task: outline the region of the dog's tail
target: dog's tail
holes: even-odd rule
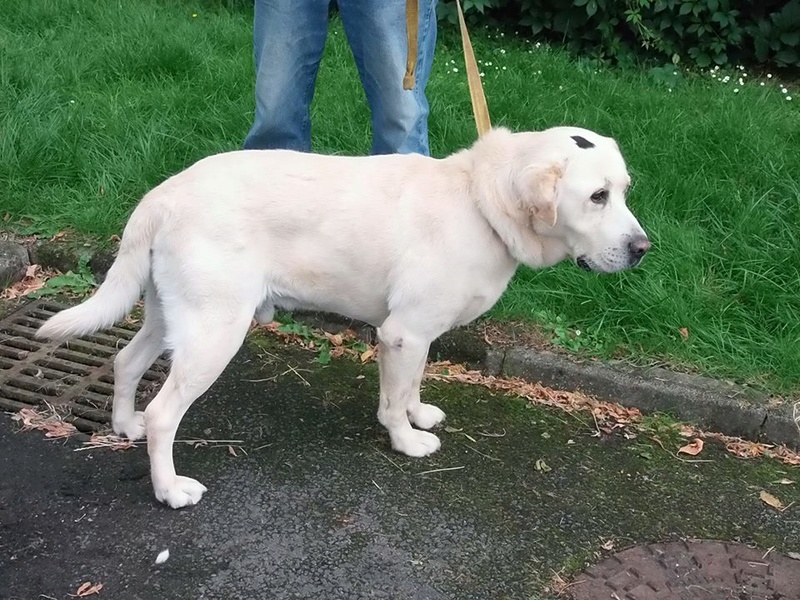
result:
[[[161,221],[146,197],[133,212],[125,228],[117,257],[102,284],[93,296],[78,306],[60,312],[49,319],[36,333],[36,337],[57,340],[61,340],[90,334],[102,329],[108,328],[128,314],[140,296],[150,275],[151,263],[150,252],[153,239]]]

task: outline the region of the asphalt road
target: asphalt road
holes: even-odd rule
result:
[[[549,598],[544,590],[556,572],[566,577],[607,553],[642,542],[700,538],[741,541],[779,552],[800,552],[800,510],[796,505],[781,513],[758,500],[762,488],[800,505],[800,485],[775,485],[780,478],[800,479],[799,472],[769,461],[742,462],[711,446],[702,453],[706,463],[683,463],[645,439],[593,438],[592,428],[573,417],[481,390],[452,384],[427,384],[424,396],[449,414],[441,452],[427,459],[409,459],[392,452],[376,420],[377,376],[375,368],[338,360],[326,367],[314,363],[311,353],[270,345],[243,350],[212,390],[191,409],[178,435],[181,439],[238,440],[242,442],[203,445],[177,444],[177,472],[199,479],[210,488],[200,504],[177,512],[155,503],[150,487],[145,449],[80,451],[80,441],[48,441],[38,432],[20,432],[7,416],[0,417],[0,598],[10,600],[67,599],[85,582],[104,584],[96,598],[119,600],[143,599],[390,598],[394,599]],[[169,548],[170,558],[155,566],[156,555]]]

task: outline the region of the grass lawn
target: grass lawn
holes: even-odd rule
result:
[[[476,29],[473,34],[494,123],[520,130],[572,123],[617,137],[635,179],[629,201],[656,246],[639,270],[612,276],[589,275],[568,264],[537,273],[523,268],[491,316],[537,322],[564,346],[600,356],[623,355],[638,362],[663,361],[792,393],[800,388],[800,90],[781,91],[779,83],[765,78],[763,86],[738,71],[726,82],[717,76],[606,70],[527,40]],[[138,0],[88,3],[81,0],[28,0],[0,3],[0,214],[9,213],[9,227],[24,221],[43,233],[67,226],[104,238],[119,232],[129,211],[145,191],[204,155],[239,148],[252,119],[251,14],[221,2]],[[327,153],[366,153],[370,147],[368,111],[341,27],[335,22],[321,70],[313,111],[315,150]],[[443,24],[429,92],[432,107],[431,140],[433,153],[440,157],[471,143],[475,136],[456,28]]]

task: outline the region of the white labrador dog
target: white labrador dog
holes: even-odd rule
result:
[[[80,305],[57,314],[40,328],[39,337],[61,340],[107,328],[126,315],[144,290],[146,318],[140,331],[115,359],[114,432],[135,440],[147,435],[152,481],[157,499],[175,508],[197,503],[207,488],[196,480],[176,474],[171,450],[179,423],[192,402],[212,385],[242,344],[254,314],[262,323],[271,320],[275,308],[333,311],[376,326],[379,341],[380,395],[377,419],[387,428],[394,450],[417,458],[437,451],[441,441],[430,430],[446,417],[438,407],[420,402],[420,384],[430,343],[449,329],[470,322],[490,308],[504,291],[520,262],[539,269],[569,258],[588,271],[613,272],[637,265],[651,244],[624,201],[630,178],[615,140],[579,128],[555,128],[538,133],[515,133],[496,128],[467,149],[441,160],[415,155],[340,157],[281,151],[238,151],[207,157],[158,186],[142,199],[126,226],[117,258],[95,296]],[[172,369],[162,389],[143,412],[134,412],[134,395],[142,374],[165,349],[171,351]]]

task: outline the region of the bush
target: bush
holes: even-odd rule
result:
[[[486,0],[463,0],[464,12],[472,22],[489,22],[512,25],[552,41],[564,43],[574,52],[625,63],[639,57],[689,63],[701,67],[731,63],[792,68],[800,68],[800,0]],[[455,21],[455,7],[451,0],[441,0],[439,17]]]

